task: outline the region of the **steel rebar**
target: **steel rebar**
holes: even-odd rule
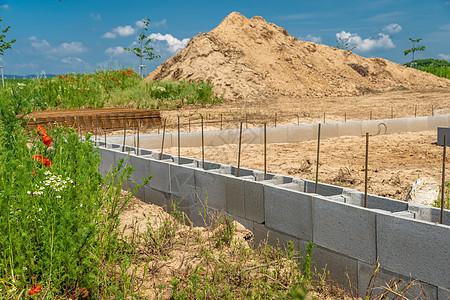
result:
[[[266,127],[266,123],[264,123],[264,180],[267,180],[267,140]]]
[[[204,127],[203,116],[201,116],[201,129],[202,145],[202,166],[203,170],[205,168],[204,165],[204,156],[205,158],[204,154],[205,150],[204,152]]]
[[[240,122],[240,129],[239,140],[238,157],[237,175],[238,178],[240,174],[240,167],[241,151],[242,134],[242,122]]]
[[[180,116],[178,116],[178,133],[177,138],[178,138],[177,142],[178,150],[178,163],[180,166],[180,156],[181,158],[180,151]]]
[[[166,123],[166,119],[164,119],[163,130],[162,140],[161,147],[160,160],[162,160],[163,156],[164,145],[165,135]]]
[[[441,206],[440,223],[443,224],[444,218],[444,214],[445,194],[445,171],[446,155],[447,135],[448,134],[444,134],[443,154],[442,174],[442,179],[441,198]]]
[[[365,188],[364,203],[364,207],[367,208],[367,203],[368,185],[368,156],[369,138],[369,134],[370,133],[366,132],[366,143],[365,162]]]
[[[315,192],[317,195],[318,191],[318,181],[319,163],[320,145],[320,141],[321,129],[321,125],[319,122],[318,127],[318,136],[317,153],[316,170],[315,187]]]
[[[126,138],[126,127],[127,119],[125,115],[124,120],[124,134],[123,143],[122,152],[126,151],[125,150]]]
[[[138,118],[137,121],[137,153],[136,153],[139,157],[140,141],[140,118]]]

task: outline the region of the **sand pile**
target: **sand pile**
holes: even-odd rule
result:
[[[215,85],[217,94],[224,93],[227,100],[237,99],[270,98],[281,96],[304,97],[343,96],[404,89],[426,89],[440,87],[450,87],[450,81],[424,72],[405,67],[381,58],[364,58],[351,52],[309,42],[298,40],[288,34],[286,30],[266,21],[258,16],[248,19],[236,11],[227,16],[213,31],[195,36],[186,47],[160,66],[148,76],[146,80],[174,79],[210,80]]]

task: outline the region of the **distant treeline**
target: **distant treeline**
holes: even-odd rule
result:
[[[34,75],[6,75],[5,73],[4,78],[7,79],[28,79],[45,78],[50,78],[58,76],[56,74]]]
[[[450,62],[446,60],[442,59],[433,59],[430,58],[426,59],[422,59],[416,60],[413,62],[417,64],[417,68],[436,67],[450,67]],[[412,62],[412,61],[405,64],[403,65],[408,66],[410,66]]]

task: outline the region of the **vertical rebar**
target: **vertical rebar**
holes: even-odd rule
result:
[[[443,154],[442,174],[441,201],[441,208],[440,223],[443,224],[444,218],[444,214],[445,194],[445,169],[446,155],[447,135],[448,134],[444,134]]]
[[[299,125],[299,115],[297,113],[297,125]]]
[[[178,149],[178,163],[180,166],[180,159],[181,155],[180,154],[180,116],[178,116],[178,133],[177,137],[178,137],[177,143]]]
[[[370,111],[370,120],[372,120],[372,111]]]
[[[241,151],[242,134],[242,122],[240,122],[240,129],[239,140],[238,157],[237,175],[238,178],[240,174],[240,167]]]
[[[191,132],[191,120],[189,117],[188,122],[188,131]]]
[[[248,115],[246,112],[245,117],[246,129],[248,129]]]
[[[81,127],[81,121],[79,116],[77,117],[78,121],[78,128],[80,139],[82,138]]]
[[[264,123],[264,180],[267,180],[267,140],[266,127],[266,123]]]
[[[223,124],[223,114],[220,114],[220,129],[222,132]]]
[[[326,123],[326,114],[324,111],[323,119],[323,123]]]
[[[125,151],[126,137],[126,127],[127,119],[125,114],[124,121],[124,132],[123,136],[124,136],[123,140],[123,144],[122,151],[123,152]]]
[[[417,117],[417,105],[415,105],[415,117]]]
[[[434,116],[434,105],[432,105],[432,116]]]
[[[95,146],[97,146],[97,142],[98,126],[98,115],[96,115],[95,118],[95,143],[94,141]]]
[[[366,132],[366,144],[365,161],[365,190],[364,203],[364,207],[367,208],[367,203],[368,183],[368,156],[369,138],[369,134],[370,133]]]
[[[163,127],[163,131],[162,140],[161,147],[160,160],[162,160],[163,156],[164,145],[165,135],[166,123],[166,119],[164,119]],[[158,128],[159,130],[159,127]]]
[[[104,143],[105,143],[104,147],[106,148],[107,140],[106,136],[107,138],[106,124],[104,124]]]
[[[202,145],[202,166],[203,170],[205,168],[204,165],[205,150],[204,149],[204,127],[203,116],[201,116],[201,129]]]
[[[318,127],[318,136],[317,153],[316,170],[315,187],[315,192],[317,195],[318,191],[318,181],[319,167],[319,163],[320,145],[320,141],[321,129],[321,125],[319,122]]]
[[[391,107],[391,119],[393,119],[394,118],[393,107],[392,105]]]
[[[138,116],[137,123],[137,153],[136,153],[139,157],[140,141],[140,119]]]
[[[278,126],[277,125],[277,113],[275,113],[274,123],[274,127]]]
[[[347,120],[347,116],[345,112],[344,114],[344,122],[348,121]]]

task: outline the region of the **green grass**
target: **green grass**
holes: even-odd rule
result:
[[[427,67],[419,67],[419,70],[427,72],[435,75],[441,77],[445,78],[450,79],[450,67],[442,67],[431,66]]]
[[[131,69],[110,70],[98,70],[91,74],[73,74],[59,75],[53,78],[27,79],[6,79],[6,87],[0,90],[0,99],[13,98],[17,101],[25,101],[32,110],[91,108],[111,107],[148,108],[179,108],[186,105],[197,104],[220,103],[224,97],[216,95],[213,91],[213,85],[209,82],[185,80],[177,81],[152,81],[146,82]]]

